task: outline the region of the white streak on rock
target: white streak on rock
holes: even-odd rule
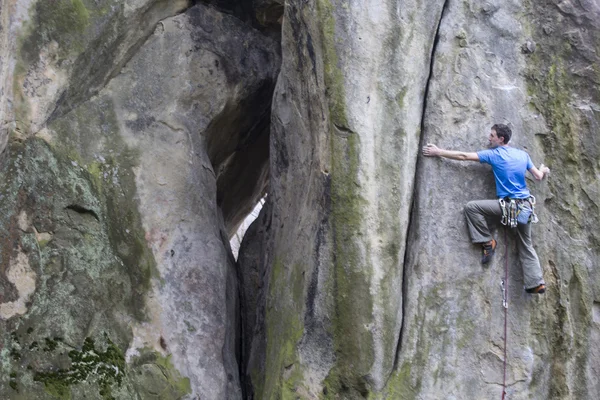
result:
[[[26,303],[30,300],[31,295],[35,292],[36,286],[36,275],[29,265],[29,260],[26,254],[19,248],[17,257],[11,260],[9,268],[6,277],[17,289],[19,296],[18,300],[0,304],[0,319],[6,320],[16,315],[24,315],[27,311]]]

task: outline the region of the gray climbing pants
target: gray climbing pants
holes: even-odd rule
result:
[[[484,243],[493,239],[487,224],[486,217],[500,220],[502,216],[502,210],[499,204],[498,200],[478,200],[469,202],[465,207],[465,213],[468,229],[473,243]],[[525,288],[532,288],[544,283],[542,272],[538,257],[532,243],[531,232],[531,223],[525,224],[518,224],[516,229],[519,257],[523,270]]]

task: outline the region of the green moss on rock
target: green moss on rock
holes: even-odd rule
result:
[[[323,48],[324,74],[325,83],[327,90],[326,94],[328,99],[329,105],[330,120],[335,126],[348,128],[348,122],[346,112],[346,105],[344,83],[344,76],[338,64],[339,62],[336,47],[335,19],[334,12],[334,8],[330,0],[318,0],[317,5],[317,9],[321,26],[321,33]]]
[[[373,346],[374,342],[373,335],[367,327],[371,325],[373,318],[373,300],[370,293],[371,266],[366,264],[361,253],[360,243],[362,239],[362,211],[366,202],[361,196],[358,182],[359,166],[359,136],[353,133],[346,137],[331,134],[332,169],[331,174],[331,219],[334,243],[334,272],[335,314],[333,320],[333,331],[334,343],[337,359],[334,367],[325,381],[329,393],[353,393],[366,394],[369,390],[368,376],[374,359]]]
[[[52,1],[37,1],[31,11],[33,15],[32,19],[33,23],[28,36],[23,40],[21,48],[21,55],[26,63],[30,64],[37,61],[41,48],[53,40],[58,44],[61,56],[63,57],[74,51],[81,51],[83,46],[83,35],[86,28],[89,24],[90,15],[83,1],[81,0],[54,0]]]
[[[179,399],[192,392],[190,381],[188,377],[183,377],[172,364],[170,355],[165,357],[154,351],[147,349],[142,349],[141,355],[132,360],[131,365],[131,374],[135,375],[137,391],[142,398],[155,398],[161,400]]]
[[[126,371],[124,354],[106,335],[106,351],[97,350],[94,339],[86,337],[81,350],[72,350],[67,353],[71,363],[70,368],[45,371],[35,371],[33,381],[43,383],[47,392],[52,395],[61,399],[71,399],[70,387],[84,382],[88,383],[95,382],[98,386],[98,393],[104,399],[113,399],[111,388],[114,385],[121,385]],[[53,341],[57,347],[59,342]],[[55,351],[55,347],[49,351]]]
[[[287,265],[281,260],[275,260],[272,267],[269,288],[268,308],[265,320],[267,341],[264,376],[262,371],[255,371],[251,372],[257,398],[270,399],[283,399],[296,398],[295,394],[303,379],[302,368],[298,361],[297,346],[303,336],[304,326],[300,318],[303,306],[304,290],[303,266],[301,264]],[[285,373],[293,368],[294,374]]]
[[[33,398],[131,398],[135,376],[125,380],[125,366],[122,351],[130,342],[132,333],[122,315],[144,318],[144,301],[154,261],[150,250],[146,247],[136,202],[132,168],[136,160],[135,154],[117,143],[111,159],[102,165],[113,162],[109,169],[118,168],[116,179],[88,171],[85,154],[74,159],[66,147],[75,143],[62,143],[52,146],[37,137],[20,141],[11,140],[1,161],[0,180],[2,199],[0,203],[0,263],[7,266],[15,248],[20,247],[28,257],[30,266],[36,273],[36,291],[28,305],[28,313],[19,318],[20,330],[6,332],[7,321],[0,321],[0,340],[6,348],[0,352],[0,374],[7,374],[12,370],[20,371],[15,381],[22,396]],[[33,231],[22,231],[16,221],[23,210],[39,232],[52,232],[52,240],[40,247]],[[112,339],[99,349],[88,336],[90,331],[107,331]],[[0,392],[0,398],[11,396],[8,379]],[[113,200],[115,210],[108,210],[107,196],[119,197]],[[76,134],[65,125],[64,138]],[[96,363],[93,372],[84,366],[90,362]],[[86,359],[92,351],[99,359]],[[82,350],[70,347],[83,342]],[[163,376],[159,369],[152,376]],[[118,386],[122,378],[124,387]],[[123,227],[123,220],[130,224]]]
[[[411,380],[412,367],[410,362],[405,362],[400,367],[389,379],[388,384],[384,393],[372,396],[372,398],[380,400],[381,399],[387,399],[391,400],[396,399],[409,400],[413,400],[417,399],[417,391],[412,387]]]
[[[54,146],[55,151],[80,166],[87,172],[87,176],[105,205],[107,231],[111,247],[123,263],[134,289],[130,305],[131,312],[140,320],[145,319],[144,309],[145,295],[150,288],[151,277],[158,275],[153,254],[147,245],[140,215],[137,208],[135,176],[133,170],[139,163],[139,152],[126,146],[119,132],[119,125],[111,100],[100,98],[93,104],[86,104],[76,109],[66,117],[53,122],[50,127],[58,136]],[[105,146],[102,150],[103,156],[94,152],[100,140]]]

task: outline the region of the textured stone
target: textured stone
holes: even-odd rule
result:
[[[10,398],[18,393],[35,398],[195,398],[234,399],[242,397],[238,368],[240,354],[239,293],[234,261],[228,243],[228,225],[236,225],[242,211],[263,194],[267,175],[268,135],[271,95],[279,66],[278,45],[236,18],[199,4],[180,15],[160,21],[152,33],[123,68],[92,98],[77,100],[78,93],[66,94],[69,108],[57,113],[37,132],[14,134],[3,156],[2,251],[1,311],[2,371],[0,398]],[[94,356],[91,372],[78,361]],[[52,104],[53,96],[37,93],[38,99]],[[128,3],[123,12],[134,12],[140,4]],[[244,182],[230,172],[244,169]],[[219,193],[219,184],[231,190]]]
[[[537,198],[541,223],[534,227],[535,242],[550,290],[540,297],[525,294],[513,238],[509,236],[509,298],[507,386],[510,398],[597,398],[599,393],[591,372],[597,369],[598,327],[597,226],[600,220],[596,198],[600,179],[597,138],[598,116],[597,54],[599,10],[595,2],[509,2],[404,4],[397,9],[354,2],[322,1],[313,6],[299,2],[288,2],[284,18],[282,47],[283,65],[274,99],[271,150],[270,214],[257,221],[264,237],[251,236],[239,256],[244,269],[244,248],[251,254],[261,246],[250,241],[266,241],[265,251],[247,264],[264,263],[263,295],[258,297],[254,345],[247,360],[255,398],[445,398],[452,399],[501,397],[503,374],[503,315],[501,286],[504,258],[501,246],[491,267],[483,270],[479,263],[480,249],[469,242],[462,210],[467,200],[494,197],[494,182],[489,167],[437,159],[417,160],[419,140],[433,142],[447,148],[473,151],[485,148],[492,123],[509,123],[515,132],[512,144],[529,152],[537,166],[544,161],[553,171],[547,182],[528,182]],[[441,19],[427,87],[431,50],[440,15]],[[522,43],[536,43],[526,51],[521,52]],[[503,247],[502,231],[496,232]]]
[[[376,3],[320,1],[310,5],[300,1],[288,3],[284,17],[282,49],[283,65],[274,97],[271,148],[270,217],[263,302],[257,305],[265,311],[264,326],[256,329],[267,336],[249,357],[248,373],[252,378],[256,398],[298,395],[309,398],[329,393],[331,397],[354,398],[382,389],[393,368],[401,323],[402,297],[402,265],[420,133],[423,101],[433,40],[443,3],[419,4],[411,2],[400,8],[393,2]]]
[[[238,274],[240,286],[241,316],[242,325],[241,329],[242,351],[243,360],[249,365],[255,365],[257,370],[264,369],[263,354],[266,347],[265,327],[264,320],[265,315],[263,305],[265,301],[264,297],[266,294],[263,288],[265,278],[268,240],[265,240],[270,228],[270,222],[266,219],[270,217],[268,200],[256,220],[250,226],[244,236],[244,240],[239,250],[238,267]],[[252,372],[244,367],[242,378],[247,399],[256,395],[257,388],[253,387],[253,379]]]
[[[253,3],[255,10],[256,17],[260,25],[267,27],[280,27],[282,21],[284,9],[284,2],[281,0],[254,0]]]
[[[599,370],[600,148],[598,137],[600,102],[600,6],[592,0],[431,1],[281,0],[132,0],[0,0],[0,398],[280,399],[474,399],[500,397],[504,375],[504,315],[500,287],[507,243],[509,261],[506,384],[510,399],[595,399],[600,397],[595,371]],[[495,196],[489,167],[440,159],[419,159],[420,147],[427,141],[448,148],[474,151],[483,148],[492,123],[509,123],[515,132],[512,145],[527,150],[536,164],[545,163],[553,170],[547,181],[529,183],[538,200],[539,223],[533,233],[549,290],[542,297],[524,294],[513,238],[494,231],[501,245],[489,268],[479,265],[480,248],[469,243],[462,210],[468,200]],[[268,201],[244,239],[237,266],[227,243],[244,216],[267,191]]]
[[[425,140],[448,148],[472,151],[483,149],[492,123],[509,123],[514,132],[511,145],[529,151],[535,164],[546,163],[553,171],[546,182],[527,181],[537,200],[541,223],[534,226],[534,240],[549,288],[546,295],[539,297],[525,294],[512,231],[506,244],[502,228],[496,232],[500,246],[492,266],[482,269],[478,262],[480,249],[470,244],[462,213],[462,206],[470,199],[494,198],[495,188],[489,167],[444,160],[423,160],[417,175],[417,193],[406,270],[406,311],[397,374],[391,379],[390,394],[400,386],[413,397],[478,398],[500,397],[503,383],[504,315],[500,282],[504,276],[504,247],[508,245],[509,282],[508,289],[509,314],[507,340],[507,390],[509,398],[596,398],[599,388],[587,378],[597,366],[596,357],[576,354],[594,354],[598,345],[596,329],[591,317],[598,279],[593,272],[598,259],[594,230],[587,224],[597,224],[600,216],[597,207],[585,201],[585,187],[597,187],[599,176],[597,149],[577,146],[572,157],[567,151],[569,144],[597,136],[589,127],[597,125],[589,111],[575,104],[596,104],[600,98],[591,78],[575,76],[588,54],[584,43],[600,34],[591,22],[585,34],[578,29],[565,39],[562,31],[573,32],[573,22],[566,18],[553,5],[522,2],[498,5],[497,10],[481,13],[475,4],[469,8],[449,2],[441,24],[425,117]],[[532,36],[538,46],[534,54],[523,54],[517,45]],[[562,26],[549,37],[543,34],[543,22],[547,20],[557,21]],[[478,45],[463,49],[455,37],[456,30],[464,30],[469,41]],[[564,50],[568,37],[587,37],[581,44]],[[565,209],[578,210],[563,221]],[[600,14],[593,8],[589,10],[597,18]],[[584,169],[586,173],[580,177],[576,171]],[[564,69],[567,63],[572,65],[570,72]],[[587,216],[577,220],[579,211]],[[577,325],[577,332],[568,326]]]
[[[58,0],[52,1],[16,0],[4,0],[2,4],[2,39],[0,43],[2,66],[0,77],[4,91],[0,105],[2,128],[0,135],[0,149],[4,149],[9,128],[14,133],[27,136],[42,129],[47,121],[62,115],[98,92],[122,67],[151,33],[159,20],[183,11],[188,5],[188,0],[140,0],[124,2],[117,0]]]

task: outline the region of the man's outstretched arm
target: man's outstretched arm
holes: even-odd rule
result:
[[[436,157],[436,156],[462,161],[479,161],[478,153],[472,152],[452,151],[439,148],[435,145],[430,143],[423,147],[423,155],[429,157]]]
[[[545,175],[550,173],[550,169],[543,164],[541,164],[539,169],[534,166],[528,170],[533,175],[536,180],[542,180],[545,176]]]

